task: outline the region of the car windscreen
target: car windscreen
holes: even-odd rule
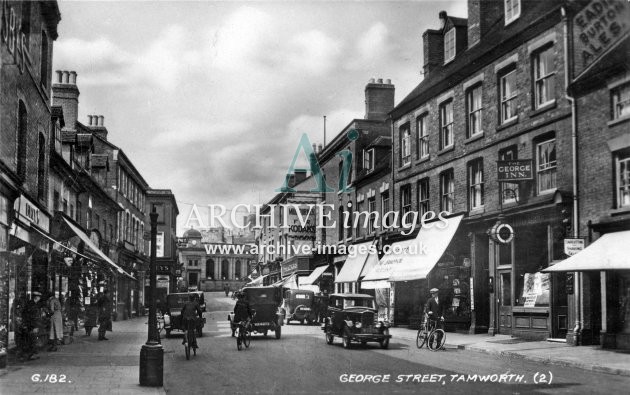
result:
[[[343,306],[344,308],[353,307],[361,307],[374,308],[374,302],[372,299],[364,298],[344,298],[343,301]]]
[[[275,290],[271,289],[245,289],[245,293],[247,301],[251,304],[273,304],[277,303],[274,297]]]
[[[167,303],[169,308],[172,309],[182,308],[189,299],[189,294],[169,294],[167,297]]]

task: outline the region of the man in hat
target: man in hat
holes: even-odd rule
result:
[[[106,331],[112,331],[112,302],[109,296],[109,292],[106,288],[98,300],[99,316],[98,320],[100,325],[99,324],[98,335],[99,335],[98,340],[110,340],[105,337]]]
[[[425,311],[428,315],[430,319],[435,321],[444,319],[443,317],[444,305],[439,297],[439,289],[435,288],[430,289],[431,296],[426,303],[425,307]]]
[[[32,299],[28,301],[22,312],[22,322],[25,338],[22,344],[22,355],[28,360],[32,360],[40,358],[33,355],[37,352],[37,338],[39,330],[40,311],[39,304],[42,294],[38,291],[34,291],[32,294]]]

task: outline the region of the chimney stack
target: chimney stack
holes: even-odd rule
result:
[[[316,152],[321,153],[323,150],[323,146],[320,142],[318,145],[318,151]]]
[[[365,88],[365,100],[366,110],[364,119],[373,120],[383,120],[387,119],[388,114],[394,107],[394,101],[395,87],[391,83],[391,79],[386,79],[384,83],[382,78],[377,79],[375,83],[373,78],[371,78]]]
[[[503,0],[468,0],[468,49],[478,43],[483,36],[487,33],[497,20],[503,18]]]
[[[76,131],[76,125],[78,114],[79,93],[80,93],[76,84],[77,74],[75,71],[68,71],[56,70],[56,81],[53,82],[52,87],[52,106],[61,106],[64,114],[65,124],[63,130],[70,131]]]
[[[88,126],[91,130],[92,134],[97,136],[107,141],[108,132],[104,125],[104,116],[100,115],[88,115],[88,120],[89,124]]]

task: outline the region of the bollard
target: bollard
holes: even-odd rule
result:
[[[140,386],[150,386],[159,387],[163,386],[163,349],[161,345],[150,345],[144,344],[141,349],[140,360]]]

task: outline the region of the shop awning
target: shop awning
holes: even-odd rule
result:
[[[325,266],[320,266],[315,268],[313,271],[306,279],[301,282],[301,285],[312,285],[323,273],[329,266],[327,265],[323,265]]]
[[[576,254],[558,263],[543,270],[543,272],[567,272],[590,271],[621,270],[630,270],[630,254],[628,254],[628,244],[630,241],[630,231],[621,231],[605,234],[583,250]]]
[[[124,274],[134,279],[136,279],[127,273],[120,267],[115,263],[104,253],[98,248],[82,230],[77,227],[72,223],[65,218],[63,218],[66,223],[73,232],[95,253],[102,259],[116,269],[120,274]]]
[[[296,289],[299,287],[298,286],[295,273],[292,275],[287,277],[273,284],[272,285],[272,286],[283,287],[292,289]]]
[[[443,255],[459,226],[463,215],[458,216],[448,218],[448,223],[445,227],[443,223],[434,223],[432,227],[428,228],[421,228],[416,238],[417,246],[417,250],[415,254],[411,254],[412,259],[404,259],[400,264],[395,264],[389,281],[404,281],[424,279]]]
[[[363,243],[354,246],[356,254],[349,254],[341,270],[335,279],[335,283],[354,282],[358,281],[360,276],[363,272],[365,264],[370,254],[371,247],[374,243],[374,241]]]
[[[389,288],[389,283],[388,282],[396,266],[401,264],[406,260],[413,260],[417,258],[409,253],[411,246],[417,243],[417,239],[412,239],[393,243],[389,249],[390,252],[384,256],[367,272],[361,283],[361,288],[367,289],[382,288]]]

